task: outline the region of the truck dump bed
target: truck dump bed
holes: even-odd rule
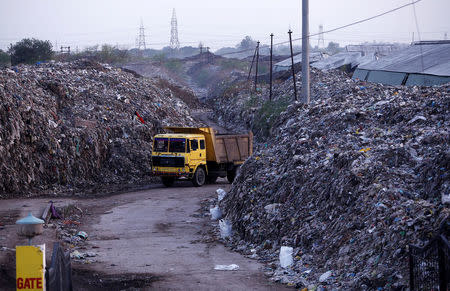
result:
[[[219,163],[241,163],[245,161],[245,159],[251,155],[253,150],[253,135],[251,131],[247,134],[224,134],[216,135],[213,129],[208,127],[203,128],[183,127],[166,127],[164,128],[175,133],[196,134],[201,134],[205,136],[207,155],[207,161],[213,161]]]

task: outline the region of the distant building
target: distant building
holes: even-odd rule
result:
[[[428,86],[444,84],[450,82],[450,41],[444,40],[442,41],[423,41],[414,43],[407,48],[392,53],[387,56],[371,62],[360,64],[356,69],[352,78],[362,80],[389,85],[411,85]]]

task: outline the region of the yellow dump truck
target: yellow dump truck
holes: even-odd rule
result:
[[[226,177],[231,184],[236,176],[237,168],[252,154],[253,148],[253,135],[250,131],[248,134],[216,134],[213,128],[206,127],[202,128],[180,127],[165,127],[165,129],[173,133],[159,134],[154,137],[152,155],[152,171],[153,175],[161,177],[162,183],[166,186],[172,186],[176,179],[188,179],[192,181],[195,186],[201,186],[207,182],[214,183],[218,177]]]

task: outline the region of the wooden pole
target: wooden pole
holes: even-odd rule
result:
[[[270,34],[271,40],[270,57],[270,88],[269,99],[271,102],[272,98],[272,63],[273,47],[273,38],[274,34],[272,33]]]
[[[258,40],[257,44],[256,55],[256,59],[255,76],[255,80],[254,89],[256,93],[257,87],[258,75],[258,71],[259,55],[259,46],[260,42]]]
[[[295,101],[299,100],[298,99],[297,94],[296,81],[294,65],[293,54],[292,37],[291,38],[292,31],[290,30],[288,31],[289,37],[290,46],[291,58],[291,64],[292,74],[294,90]]]
[[[253,56],[251,66],[249,71],[247,80],[251,79],[250,78],[251,73],[253,65],[256,55],[257,47],[255,47],[254,55]]]

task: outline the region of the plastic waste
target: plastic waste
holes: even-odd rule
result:
[[[213,208],[210,208],[211,219],[213,220],[217,220],[221,218],[222,217],[222,213],[218,205]]]
[[[283,269],[284,268],[288,267],[293,264],[293,249],[292,247],[282,246],[280,249],[280,253],[279,257],[280,261],[280,265]]]
[[[319,277],[319,281],[321,282],[324,282],[328,280],[331,277],[332,273],[331,271],[328,271],[324,273]]]
[[[88,234],[87,233],[83,231],[80,231],[75,235],[85,240],[88,238]]]
[[[219,219],[219,225],[221,238],[225,239],[226,238],[231,236],[232,230],[232,226],[230,221],[225,219],[221,219],[220,221]]]
[[[218,270],[229,271],[238,270],[239,268],[239,266],[235,264],[231,264],[229,265],[215,265],[214,270]]]
[[[218,196],[218,200],[219,202],[223,200],[227,193],[222,188],[221,190],[220,188],[216,190],[216,192]]]

